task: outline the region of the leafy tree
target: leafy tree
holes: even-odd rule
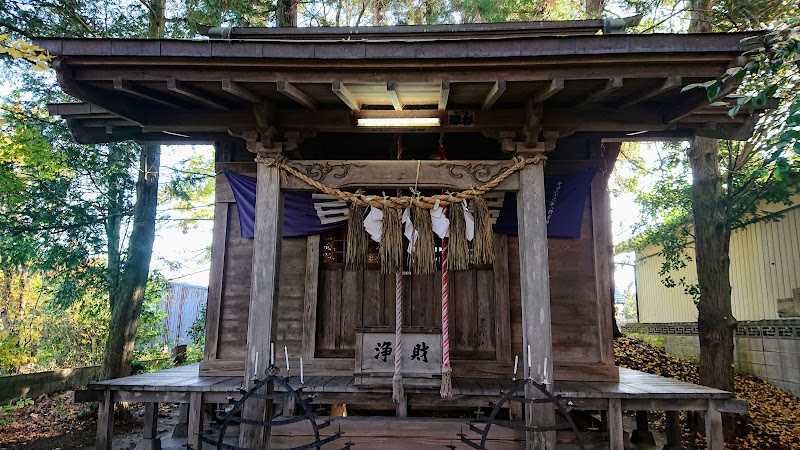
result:
[[[718,79],[687,88],[707,88],[708,102],[713,102],[730,82],[741,81],[740,96],[729,106],[732,117],[746,107],[750,113],[767,104],[767,99],[774,96],[784,98],[783,104],[765,113],[757,126],[753,137],[746,142],[724,141],[698,135],[688,146],[676,145],[664,147],[665,157],[660,158],[659,178],[650,192],[640,194],[638,199],[643,211],[646,225],[655,226],[642,236],[640,243],[661,245],[665,262],[660,272],[666,286],[680,286],[695,299],[698,310],[698,325],[701,348],[700,383],[729,391],[733,391],[733,337],[737,323],[732,313],[729,250],[731,232],[755,222],[779,218],[764,208],[771,203],[786,203],[797,190],[797,174],[800,169],[798,134],[800,127],[800,75],[796,62],[800,53],[797,29],[791,20],[782,30],[754,40],[755,46],[749,53],[752,58],[744,67],[731,69]],[[734,2],[718,3],[699,0],[688,3],[689,32],[738,30],[767,23],[782,27],[775,19],[798,11],[796,5]],[[693,246],[697,262],[697,284],[685,279],[673,280],[670,271],[686,266],[687,249]],[[726,431],[732,431],[732,420],[726,418]],[[699,134],[714,135],[700,130]]]

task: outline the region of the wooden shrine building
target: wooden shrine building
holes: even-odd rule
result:
[[[303,392],[328,411],[350,411],[334,421],[345,437],[323,448],[348,440],[357,448],[468,448],[459,435],[476,436],[481,426],[468,424],[476,407],[488,414],[503,393],[512,389],[512,378],[542,382],[571,408],[604,412],[600,436],[614,449],[623,449],[622,410],[667,410],[671,429],[675,431],[678,410],[706,410],[710,449],[722,449],[720,411],[743,411],[745,407],[733,394],[615,367],[612,346],[612,261],[607,181],[622,141],[690,139],[694,135],[745,139],[752,132],[753,118],[742,114],[729,118],[725,107],[711,106],[703,89],[681,89],[720,76],[727,68],[743,64],[741,34],[625,35],[625,20],[356,28],[208,29],[202,40],[64,39],[42,38],[35,41],[54,55],[60,86],[83,103],[50,105],[51,113],[63,117],[79,143],[101,143],[132,139],[147,143],[213,143],[216,147],[216,202],[204,361],[200,365],[92,384],[90,396],[101,400],[97,448],[110,448],[114,401],[190,402],[189,441],[197,449],[204,426],[203,404],[225,403],[265,377],[271,353],[284,376],[284,346],[291,362],[289,385],[300,387],[299,358],[303,357]],[[369,244],[361,268],[348,271],[347,198],[386,203],[391,196],[421,208],[412,198],[460,195],[487,186],[484,197],[494,228],[491,263],[471,263],[462,270],[441,271],[443,242],[436,237],[431,255],[436,271],[420,274],[408,269],[386,273],[379,243]],[[508,424],[518,419],[522,425],[488,432],[486,448],[551,448],[570,437],[560,432],[525,432],[526,427],[548,427],[556,420],[552,404],[520,402],[499,411]],[[302,445],[309,431],[244,425],[231,435],[242,448],[282,448]],[[244,405],[241,417],[262,418],[273,413],[264,400]],[[290,219],[314,219],[313,227],[298,231]],[[440,392],[444,364],[448,369],[450,395]],[[404,344],[393,367],[391,350],[401,337]],[[448,277],[449,297],[443,314],[443,277]],[[529,398],[543,395],[528,384],[524,392]],[[565,222],[568,232],[555,231],[554,221]],[[403,380],[400,398],[393,382],[397,375]],[[718,98],[728,96],[735,87],[725,85]],[[155,439],[152,419],[144,438]],[[485,218],[475,211],[478,229]]]

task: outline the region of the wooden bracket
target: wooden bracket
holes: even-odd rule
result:
[[[538,140],[539,135],[542,129],[543,109],[542,104],[537,102],[532,98],[528,98],[525,104],[523,113],[524,113],[522,136],[527,147],[534,146]]]
[[[516,152],[518,147],[524,144],[517,138],[518,132],[514,130],[483,130],[482,135],[488,138],[496,140],[500,143],[502,151],[508,153]]]

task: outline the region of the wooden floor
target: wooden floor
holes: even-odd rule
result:
[[[620,368],[620,382],[594,382],[556,381],[554,393],[566,399],[666,399],[677,400],[706,399],[725,400],[734,398],[733,393],[624,368]],[[91,383],[88,388],[95,390],[156,392],[206,392],[234,394],[242,384],[242,377],[214,377],[200,376],[197,363],[156,372]],[[303,387],[306,393],[328,393],[391,392],[391,386],[366,388],[355,385],[355,376],[323,377],[306,377]],[[453,388],[455,395],[483,396],[494,397],[511,389],[513,381],[487,378],[453,378]],[[407,393],[427,393],[432,389],[412,386],[404,387]],[[294,377],[289,384],[296,388],[300,386],[299,378]]]
[[[709,450],[722,450],[721,412],[747,413],[746,403],[729,392],[627,369],[620,367],[620,382],[592,382],[556,381],[553,391],[567,407],[592,411],[607,411],[609,448],[623,450],[622,411],[667,411],[667,424],[674,443],[680,440],[678,411],[705,411]],[[153,406],[160,402],[189,404],[189,444],[200,449],[199,438],[203,430],[202,405],[208,403],[224,403],[231,397],[237,397],[243,381],[241,377],[217,377],[199,376],[199,366],[195,364],[151,373],[92,383],[81,401],[100,401],[98,424],[98,449],[107,450],[112,448],[114,403],[123,401],[150,403],[152,412],[158,410]],[[308,377],[303,385],[303,392],[312,395],[314,404],[385,405],[396,407],[399,415],[404,415],[407,408],[435,408],[453,406],[486,407],[512,388],[512,379],[453,378],[453,399],[441,399],[437,388],[406,385],[403,408],[391,401],[391,386],[357,385],[357,378],[350,376]],[[376,417],[372,418],[336,418],[339,429],[347,430],[349,440],[373,446],[377,443],[385,450],[396,448],[443,448],[463,426],[462,419],[443,419],[433,427],[430,418]],[[497,448],[524,448],[524,431],[513,430],[495,435]],[[295,445],[308,436],[300,431],[287,429],[272,436],[276,444]],[[145,435],[152,434],[156,426],[156,418],[145,429]],[[289,384],[294,388],[300,387],[299,378],[292,377]]]

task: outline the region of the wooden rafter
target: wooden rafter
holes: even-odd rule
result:
[[[156,91],[142,87],[135,86],[128,81],[120,78],[114,78],[113,83],[114,89],[146,100],[170,107],[178,107],[179,105],[166,99]]]
[[[448,103],[450,91],[450,81],[442,81],[440,87],[439,100],[437,109],[440,111],[445,111]]]
[[[496,81],[488,93],[483,102],[482,107],[483,110],[489,110],[494,104],[502,95],[506,89],[506,81],[501,79]]]
[[[559,92],[564,89],[564,78],[554,78],[547,87],[537,92],[533,96],[533,100],[537,103],[541,103],[548,99]]]
[[[706,106],[710,103],[704,89],[694,89],[681,94],[681,100],[667,109],[664,114],[663,120],[668,123],[676,122],[690,115],[694,112]],[[713,101],[722,98],[734,91],[738,86],[734,78],[729,78],[721,87],[716,97],[710,101]],[[748,59],[744,56],[739,56],[730,61],[727,67],[740,67],[747,63]]]
[[[167,87],[169,91],[174,92],[202,103],[213,108],[225,109],[229,109],[227,105],[208,94],[186,83],[173,78],[167,80]]]
[[[229,79],[223,79],[221,82],[222,86],[222,90],[230,94],[252,103],[260,103],[262,98],[249,90],[243,87],[239,84]]]
[[[623,100],[619,107],[623,108],[635,105],[641,102],[665,93],[679,87],[682,85],[682,77],[678,75],[673,75],[666,79],[659,85]]]
[[[355,111],[359,111],[361,107],[360,103],[344,84],[340,81],[334,81],[332,84],[332,90],[351,110]]]
[[[316,103],[311,98],[296,87],[287,81],[281,80],[276,82],[276,87],[278,91],[310,110],[315,110],[317,107]]]
[[[609,94],[623,87],[623,78],[619,76],[614,76],[609,79],[606,83],[603,88],[593,92],[584,98],[577,106],[588,104],[599,100],[605,97]]]
[[[393,81],[387,81],[386,86],[387,94],[395,110],[399,111],[403,110],[403,103],[401,102],[397,93],[397,84]]]

